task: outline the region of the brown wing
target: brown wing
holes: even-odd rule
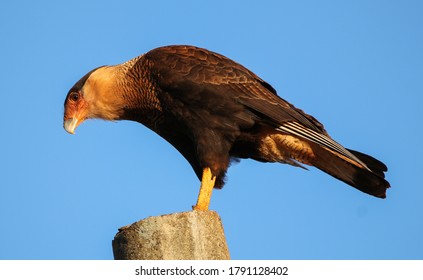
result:
[[[329,137],[321,124],[313,117],[298,109],[277,95],[275,89],[252,72],[243,66],[221,55],[207,50],[189,46],[170,46],[156,49],[146,54],[147,59],[151,60],[159,75],[160,86],[182,102],[192,107],[202,107],[207,110],[214,110],[223,109],[222,114],[237,120],[241,128],[243,119],[247,125],[253,123],[251,119],[254,115],[262,121],[268,121],[274,127],[284,133],[292,134],[328,148],[365,167],[364,163],[342,146]]]
[[[169,92],[177,94],[179,99],[187,104],[200,106],[205,103],[212,109],[211,105],[216,105],[217,109],[226,101],[243,105],[253,113],[273,123],[275,127],[287,122],[295,121],[310,129],[314,130],[320,133],[326,133],[321,123],[311,116],[298,109],[278,96],[274,88],[243,66],[219,54],[200,48],[189,46],[170,46],[154,49],[145,55],[146,59],[150,60],[158,76],[159,86]],[[220,105],[215,103],[219,101]]]
[[[167,102],[173,104],[175,99],[179,100],[184,104],[195,110],[203,113],[198,115],[199,118],[211,111],[215,119],[215,123],[207,124],[216,129],[235,131],[237,126],[242,129],[251,127],[256,121],[267,122],[276,129],[284,133],[291,134],[323,146],[366,168],[366,165],[350,152],[328,136],[322,124],[313,117],[298,109],[277,95],[275,89],[252,72],[243,66],[219,54],[200,48],[189,46],[167,46],[150,51],[144,56],[152,62],[160,87],[168,94],[172,94],[172,102]],[[224,126],[235,121],[234,125]],[[208,123],[214,118],[207,118]]]

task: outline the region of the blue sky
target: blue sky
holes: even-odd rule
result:
[[[308,171],[281,164],[267,164],[244,160],[230,168],[225,189],[214,192],[210,207],[221,215],[232,259],[423,259],[423,187],[419,178],[422,167],[421,122],[423,118],[422,102],[423,90],[423,1],[208,1],[3,1],[0,5],[1,66],[0,70],[2,106],[0,113],[1,138],[0,154],[0,259],[112,259],[111,242],[118,228],[150,216],[190,210],[196,199],[199,183],[189,165],[178,152],[152,132],[137,123],[121,122],[87,121],[78,128],[76,135],[69,135],[62,129],[63,103],[68,89],[88,71],[100,65],[120,63],[159,46],[174,44],[191,44],[219,52],[243,64],[275,87],[279,95],[323,122],[331,136],[347,147],[373,155],[388,164],[387,178],[392,186],[385,201],[370,197],[313,168]]]

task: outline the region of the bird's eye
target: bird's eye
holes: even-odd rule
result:
[[[69,97],[70,100],[75,102],[78,101],[79,97],[79,93],[76,92],[72,92]]]

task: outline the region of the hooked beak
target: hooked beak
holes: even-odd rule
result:
[[[81,121],[77,119],[79,118],[72,117],[74,118],[65,119],[63,125],[64,128],[68,133],[73,134],[75,133],[75,129],[76,129],[80,122]]]

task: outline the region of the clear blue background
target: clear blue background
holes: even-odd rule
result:
[[[100,65],[120,63],[158,46],[173,44],[191,44],[219,52],[243,64],[274,86],[282,97],[319,119],[334,138],[347,147],[371,154],[385,162],[389,168],[387,179],[392,183],[386,201],[370,197],[313,168],[308,171],[281,164],[267,164],[244,160],[230,168],[225,189],[214,192],[211,207],[221,215],[232,259],[423,259],[422,147],[423,45],[423,1],[218,1],[3,1],[0,5],[0,62],[1,95],[0,126],[0,259],[113,259],[111,242],[118,228],[149,216],[188,211],[196,200],[199,183],[187,162],[169,144],[141,125],[129,122],[86,121],[73,137],[62,130],[63,102],[69,88],[88,71]]]

